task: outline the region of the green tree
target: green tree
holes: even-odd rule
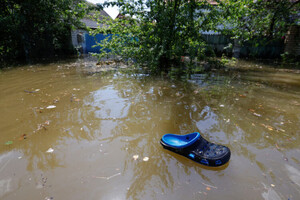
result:
[[[219,21],[223,26],[222,32],[224,32],[242,40],[250,40],[256,38],[264,38],[268,41],[281,38],[286,34],[289,27],[294,24],[300,23],[299,19],[300,9],[300,0],[275,0],[271,1],[263,0],[221,0],[219,6],[222,14]]]
[[[72,27],[80,25],[79,21],[84,15],[87,9],[86,1],[82,0],[53,0],[49,1],[41,0],[2,0],[0,4],[0,58],[2,61],[11,59],[24,60],[32,60],[37,58],[46,57],[57,55],[68,54],[72,52],[72,48],[70,40],[70,32]]]
[[[111,5],[120,7],[120,12],[123,17],[115,20],[111,20],[105,19],[98,22],[105,25],[92,32],[95,34],[102,33],[108,37],[98,44],[102,49],[99,55],[100,59],[105,56],[118,55],[125,60],[129,58],[135,60],[138,64],[145,65],[154,69],[166,70],[173,66],[180,67],[178,66],[187,67],[180,64],[181,56],[190,56],[190,64],[196,58],[202,56],[205,49],[205,43],[201,36],[201,32],[214,29],[213,23],[216,18],[217,10],[206,1],[187,0],[118,0],[114,2],[107,2],[98,6],[103,7]]]

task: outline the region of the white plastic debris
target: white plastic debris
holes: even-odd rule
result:
[[[54,149],[50,148],[45,152],[48,153],[53,153],[54,151]]]
[[[258,117],[261,117],[261,115],[257,113],[253,112],[255,113],[252,114]]]
[[[225,107],[222,103],[220,106],[221,107]]]
[[[133,155],[133,159],[136,160],[139,158],[139,155]]]
[[[55,105],[51,105],[45,108],[50,109],[56,108],[56,106]]]
[[[144,156],[143,161],[147,162],[149,159],[149,157],[145,157]]]

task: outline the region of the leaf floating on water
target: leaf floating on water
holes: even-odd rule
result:
[[[273,184],[271,184],[271,187],[275,187],[275,185]]]
[[[278,130],[284,133],[285,133],[285,130],[280,128]]]
[[[206,187],[206,190],[209,191],[212,189],[210,187]]]
[[[73,100],[76,102],[79,102],[81,100],[77,98]]]
[[[133,155],[133,159],[136,160],[139,158],[139,155]]]
[[[149,157],[145,157],[144,156],[143,161],[147,162],[149,159]]]
[[[262,124],[261,125],[271,131],[275,130],[274,129],[273,127],[268,125]]]
[[[256,111],[253,109],[248,109],[249,111],[254,113]]]
[[[22,140],[27,138],[27,136],[28,135],[24,134],[20,136],[19,140]]]
[[[278,146],[277,142],[275,145],[278,150],[283,150]]]
[[[50,148],[45,152],[48,153],[53,153],[54,151],[54,149]]]
[[[5,145],[9,145],[13,144],[13,141],[7,141],[5,144]]]
[[[51,105],[45,108],[50,109],[56,108],[56,106],[55,105]]]

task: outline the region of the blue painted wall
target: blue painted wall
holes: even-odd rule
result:
[[[96,36],[88,35],[90,34],[85,34],[86,49],[85,50],[86,52],[84,53],[90,53],[90,52],[94,53],[98,53],[100,52],[100,48],[99,46],[95,47],[92,46],[96,45],[96,40],[99,43],[100,42],[107,37],[111,35],[111,34],[103,36],[105,35],[101,34],[97,34]]]

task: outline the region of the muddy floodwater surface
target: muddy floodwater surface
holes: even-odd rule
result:
[[[239,62],[240,69],[224,73],[194,74],[187,80],[181,81],[125,70],[119,70],[97,73],[89,73],[84,60],[21,67],[1,70],[0,78],[0,199],[10,200],[21,199],[51,199],[80,200],[84,199],[99,200],[147,199],[180,200],[216,199],[229,200],[235,199],[292,200],[300,199],[300,73],[278,70],[269,66],[246,62]],[[228,146],[232,153],[230,162],[222,167],[210,169],[162,148],[159,142],[162,136],[167,133],[185,134],[196,131],[200,132],[203,137],[212,142]]]

